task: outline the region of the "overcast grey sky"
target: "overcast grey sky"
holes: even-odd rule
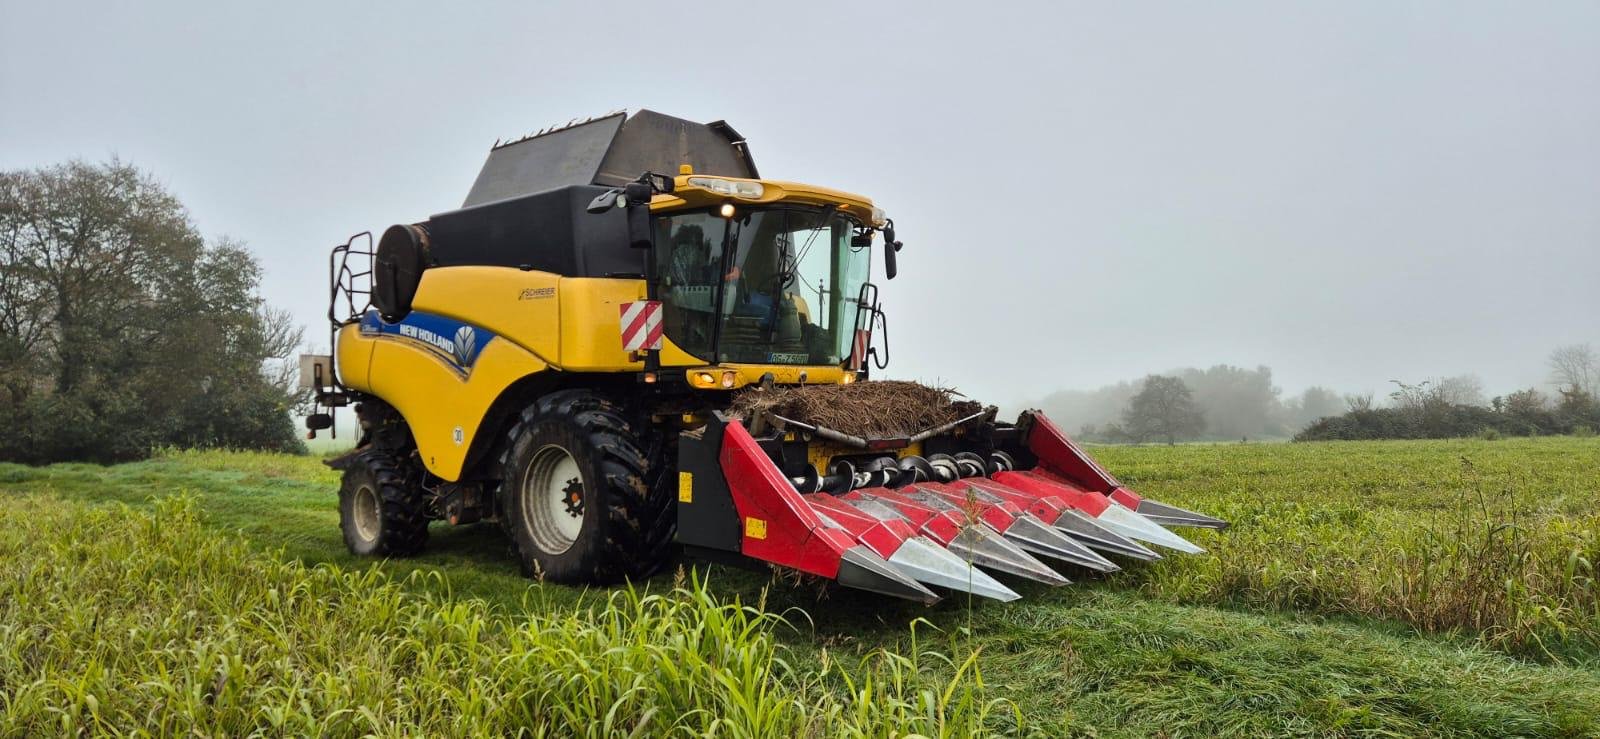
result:
[[[1387,379],[1477,372],[1492,394],[1545,380],[1544,357],[1555,344],[1600,340],[1600,3],[976,3],[596,3],[77,3],[0,1],[0,169],[120,156],[158,175],[189,207],[205,234],[244,239],[264,263],[266,299],[293,310],[323,344],[327,249],[352,233],[418,219],[459,205],[494,140],[617,109],[646,107],[693,120],[726,119],[749,139],[763,174],[869,194],[895,218],[905,243],[899,279],[885,285],[895,376],[947,381],[985,400],[1008,403],[1185,365],[1271,365],[1285,389],[1383,390]]]

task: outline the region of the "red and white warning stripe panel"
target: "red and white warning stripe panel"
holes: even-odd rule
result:
[[[662,304],[658,301],[636,301],[620,304],[620,330],[624,351],[660,350],[662,344],[663,331],[662,314]]]
[[[860,329],[855,330],[849,365],[851,370],[860,370],[865,364],[866,356],[870,335],[868,331]]]

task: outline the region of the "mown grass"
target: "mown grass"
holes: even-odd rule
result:
[[[1600,647],[1596,647],[1592,581],[1596,512],[1600,510],[1600,439],[1095,448],[1097,458],[1149,496],[1230,517],[1237,525],[1225,533],[1191,531],[1208,555],[1175,557],[1065,588],[1018,586],[1026,598],[1013,604],[954,599],[929,609],[854,593],[775,589],[763,603],[767,577],[712,567],[704,588],[668,577],[643,585],[639,594],[531,584],[519,577],[493,527],[439,528],[423,557],[385,563],[345,555],[337,530],[333,491],[337,478],[308,458],[184,451],[139,464],[39,468],[0,465],[0,492],[26,504],[0,512],[0,583],[49,551],[30,541],[100,539],[114,543],[122,527],[117,517],[155,513],[152,496],[183,494],[194,527],[171,541],[200,552],[215,538],[234,548],[222,559],[248,561],[251,579],[265,572],[307,577],[340,597],[302,598],[343,638],[325,637],[325,653],[250,651],[256,633],[227,642],[225,631],[177,632],[170,652],[139,638],[121,638],[125,627],[195,614],[254,614],[212,624],[258,623],[270,611],[227,610],[233,602],[260,603],[261,590],[238,584],[243,576],[215,562],[215,577],[184,577],[232,599],[174,590],[172,599],[150,598],[158,573],[131,578],[145,598],[101,598],[86,593],[117,592],[109,574],[91,588],[63,585],[61,615],[33,616],[0,603],[1,623],[82,623],[87,611],[103,620],[69,639],[0,640],[0,651],[51,656],[20,673],[0,670],[0,694],[17,684],[90,680],[118,696],[140,695],[143,665],[164,665],[166,678],[204,694],[217,677],[180,648],[202,640],[224,653],[231,645],[254,686],[235,701],[167,710],[176,704],[147,701],[101,727],[156,726],[170,712],[206,733],[498,733],[512,724],[547,728],[554,734],[626,735],[650,709],[616,684],[666,692],[642,735],[663,734],[688,704],[741,715],[726,703],[743,693],[663,669],[661,659],[610,660],[582,651],[610,643],[605,633],[639,633],[638,642],[686,665],[721,656],[713,643],[677,639],[700,628],[694,619],[730,607],[760,641],[749,660],[781,719],[745,722],[754,736],[862,732],[881,737],[910,731],[964,735],[975,726],[1017,734],[1017,712],[1027,719],[1021,731],[1035,735],[1600,736]],[[571,703],[585,706],[584,721],[507,706],[558,673],[585,685]],[[0,716],[0,733],[58,733],[72,692],[34,687],[33,722]],[[365,697],[294,709],[312,718],[275,731],[262,714],[220,712],[289,703],[273,701],[295,689]],[[532,626],[586,656],[539,664],[539,675],[507,656],[543,648],[512,642]],[[138,556],[129,550],[85,549],[80,566]],[[478,624],[476,642],[418,623]],[[322,706],[376,703],[376,722]],[[431,701],[411,684],[417,668],[440,683]],[[695,705],[673,696],[663,679],[695,686]],[[602,705],[620,705],[609,728],[593,719]],[[349,608],[370,598],[400,616]],[[109,515],[99,529],[75,530],[76,522]],[[94,673],[110,663],[138,666],[127,673]],[[101,511],[107,502],[129,503],[134,514]],[[399,659],[384,643],[413,644]]]

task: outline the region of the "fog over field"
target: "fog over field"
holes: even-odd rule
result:
[[[290,310],[319,348],[324,342],[326,249],[352,234],[458,207],[492,142],[576,119],[639,106],[694,120],[725,119],[748,138],[764,176],[823,184],[871,195],[895,218],[905,243],[899,279],[884,286],[895,376],[944,381],[991,403],[1028,403],[1060,389],[1091,389],[1179,367],[1270,365],[1287,398],[1317,384],[1339,392],[1386,391],[1386,380],[1475,373],[1490,395],[1546,382],[1545,356],[1557,345],[1600,340],[1600,4],[1384,3],[1131,6],[1119,4],[986,4],[933,15],[934,5],[699,3],[689,7],[544,4],[221,5],[201,2],[114,5],[2,1],[0,18],[0,169],[118,156],[158,175],[190,207],[203,233],[240,238],[261,256],[267,301]]]

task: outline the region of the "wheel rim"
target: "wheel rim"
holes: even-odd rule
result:
[[[524,479],[521,501],[523,518],[535,545],[545,554],[560,554],[570,549],[577,539],[583,524],[583,494],[585,486],[580,467],[572,455],[560,446],[546,445],[534,454]]]
[[[379,502],[375,490],[369,486],[361,486],[356,490],[353,503],[352,518],[358,535],[365,541],[371,541],[377,538],[380,526]]]

